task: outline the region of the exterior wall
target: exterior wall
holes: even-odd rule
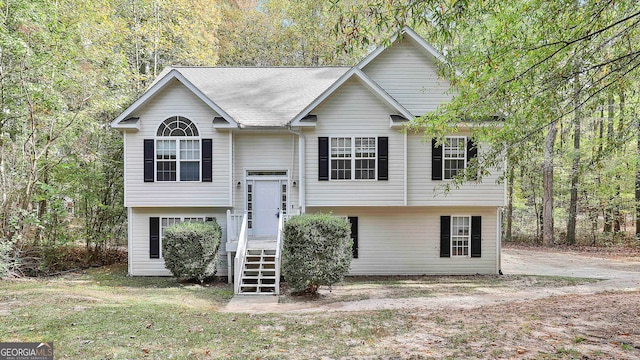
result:
[[[132,208],[129,222],[131,227],[129,240],[129,253],[128,257],[129,265],[129,274],[137,276],[173,276],[165,267],[163,258],[155,259],[149,259],[149,217],[215,217],[222,229],[221,250],[222,248],[220,260],[217,266],[217,276],[227,276],[226,253],[224,249],[226,241],[226,210],[217,208]]]
[[[246,205],[246,191],[245,176],[247,170],[287,170],[289,175],[288,198],[290,211],[299,207],[298,187],[293,188],[292,181],[299,183],[298,136],[287,131],[262,131],[258,132],[235,132],[233,136],[233,164],[234,168],[233,179],[234,202],[233,207],[236,212],[243,212]],[[240,187],[236,186],[240,181]]]
[[[230,187],[229,170],[229,147],[230,141],[228,131],[217,131],[213,129],[212,120],[217,114],[175,79],[174,82],[136,111],[132,116],[140,117],[140,130],[136,132],[125,132],[125,207],[152,206],[180,207],[197,206],[208,207],[215,206],[229,206],[231,201],[229,191]],[[158,125],[167,118],[176,115],[183,116],[194,122],[197,126],[202,138],[213,138],[213,182],[162,182],[144,183],[143,178],[143,140],[155,138]]]
[[[467,182],[458,188],[451,188],[449,192],[445,192],[445,186],[452,180],[432,180],[431,156],[432,151],[430,138],[424,142],[420,134],[408,134],[407,155],[408,175],[408,206],[415,206],[505,206],[505,184],[497,182],[502,174],[502,169],[491,169],[491,175],[484,178],[481,183]],[[469,131],[462,131],[454,135],[469,136]],[[479,148],[479,156],[481,157],[482,148]]]
[[[318,115],[316,129],[305,129],[306,145],[305,153],[306,161],[306,206],[395,206],[404,205],[404,135],[390,128],[390,114],[396,114],[396,110],[389,107],[356,79],[352,79],[347,82],[315,110],[311,113]],[[389,140],[389,180],[384,181],[372,180],[340,180],[318,181],[318,137],[331,137],[342,136],[387,136]]]
[[[447,102],[452,98],[449,83],[438,76],[434,62],[438,61],[414,45],[411,40],[405,39],[395,43],[363,68],[364,72],[375,81],[402,105],[414,115],[419,116],[434,110],[441,104]]]
[[[498,270],[497,247],[497,207],[400,207],[396,208],[380,207],[372,208],[354,207],[352,208],[307,208],[308,213],[320,211],[329,212],[339,216],[358,216],[359,243],[358,259],[352,259],[350,275],[385,275],[460,274],[496,274]],[[461,215],[482,216],[482,253],[480,258],[462,257],[440,258],[440,217],[444,215]]]

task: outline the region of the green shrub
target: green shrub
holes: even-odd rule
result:
[[[201,282],[215,274],[221,237],[221,228],[214,218],[214,221],[204,223],[198,222],[187,222],[174,225],[166,229],[164,233],[163,244],[163,256],[166,268],[170,270],[177,278],[187,280],[198,280]]]
[[[306,214],[294,217],[285,224],[282,260],[282,273],[290,288],[295,292],[306,291],[313,294],[317,293],[318,287],[322,285],[330,285],[342,281],[349,269],[352,256],[352,243],[350,225],[347,219],[325,214]]]

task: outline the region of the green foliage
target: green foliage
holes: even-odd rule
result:
[[[237,66],[319,66],[352,64],[364,57],[368,50],[367,46],[355,46],[350,53],[339,51],[338,45],[342,36],[329,31],[341,15],[337,12],[331,11],[329,2],[312,0],[284,0],[252,1],[231,1],[222,7],[224,21],[220,24],[219,30],[220,36],[220,65]],[[365,4],[365,0],[356,0],[357,3]]]
[[[215,274],[219,248],[221,239],[221,229],[215,218],[214,221],[204,223],[200,222],[187,222],[176,224],[166,229],[165,228],[162,248],[165,265],[176,277],[180,279],[193,280],[197,279],[201,282]]]
[[[14,274],[14,270],[18,267],[18,263],[19,259],[15,255],[16,252],[15,247],[15,242],[4,238],[0,238],[0,279],[8,277]]]
[[[319,285],[331,285],[342,280],[349,270],[352,256],[352,243],[350,225],[346,219],[326,214],[305,214],[294,217],[285,224],[284,235],[282,270],[283,275],[291,289],[298,292],[307,291],[313,294],[317,292]]]

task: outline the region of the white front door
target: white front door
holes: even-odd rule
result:
[[[279,214],[281,203],[280,199],[281,195],[280,180],[256,180],[254,183],[254,192],[253,196],[255,197],[253,216],[253,233],[254,237],[271,237],[276,238],[278,226]]]

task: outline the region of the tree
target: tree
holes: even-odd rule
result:
[[[338,14],[330,10],[329,3],[323,1],[303,0],[273,0],[262,2],[254,1],[228,1],[222,7],[223,18],[227,20],[220,27],[220,65],[237,66],[314,66],[351,64],[366,54],[366,47],[359,46],[349,53],[341,53],[336,49],[342,35],[333,33],[329,30],[337,20]],[[357,1],[364,4],[363,0]]]
[[[575,91],[573,98],[575,103],[574,122],[573,120],[574,135],[573,160],[571,170],[571,197],[569,207],[569,217],[567,223],[567,227],[566,242],[570,244],[574,244],[576,240],[576,228],[578,196],[578,184],[580,172],[580,149],[581,127],[581,121],[582,121],[579,101],[580,103],[580,86],[579,77],[574,78],[574,87]]]
[[[640,29],[637,25],[640,17],[640,6],[637,2],[589,1],[561,1],[523,0],[511,2],[495,1],[478,2],[465,0],[446,2],[431,0],[400,2],[389,0],[375,0],[362,7],[355,7],[341,18],[336,28],[346,39],[342,47],[347,51],[355,44],[368,43],[374,33],[397,32],[407,24],[421,33],[445,55],[447,62],[442,68],[442,74],[449,79],[456,94],[453,101],[440,107],[438,111],[422,116],[421,123],[427,136],[436,136],[454,130],[459,118],[482,119],[501,111],[506,117],[501,127],[484,126],[476,135],[480,140],[492,143],[493,154],[478,166],[486,168],[496,165],[505,151],[525,147],[530,155],[546,149],[545,178],[545,222],[550,220],[552,195],[550,162],[553,128],[560,127],[561,144],[565,134],[566,123],[572,123],[574,130],[574,149],[570,150],[560,147],[562,160],[568,156],[573,164],[582,162],[577,142],[584,134],[575,130],[581,121],[581,109],[595,108],[601,97],[616,96],[619,92],[637,82],[640,63]],[[622,148],[620,135],[615,133],[614,123],[625,129],[625,122],[615,113],[607,123],[606,150],[614,157],[617,153],[610,148]],[[581,168],[576,166],[570,177],[572,181],[568,230],[573,229],[574,216],[577,212]],[[615,188],[607,193],[613,198],[609,203],[621,204],[623,197]],[[335,1],[335,7],[346,11],[352,7],[349,1]],[[545,142],[537,135],[545,129],[550,129]],[[564,186],[564,170],[561,181],[555,187]],[[621,177],[613,180],[621,185],[625,180]],[[544,230],[546,243],[551,233]],[[609,167],[612,163],[602,164],[597,160],[599,166]],[[571,230],[568,241],[574,237]]]

